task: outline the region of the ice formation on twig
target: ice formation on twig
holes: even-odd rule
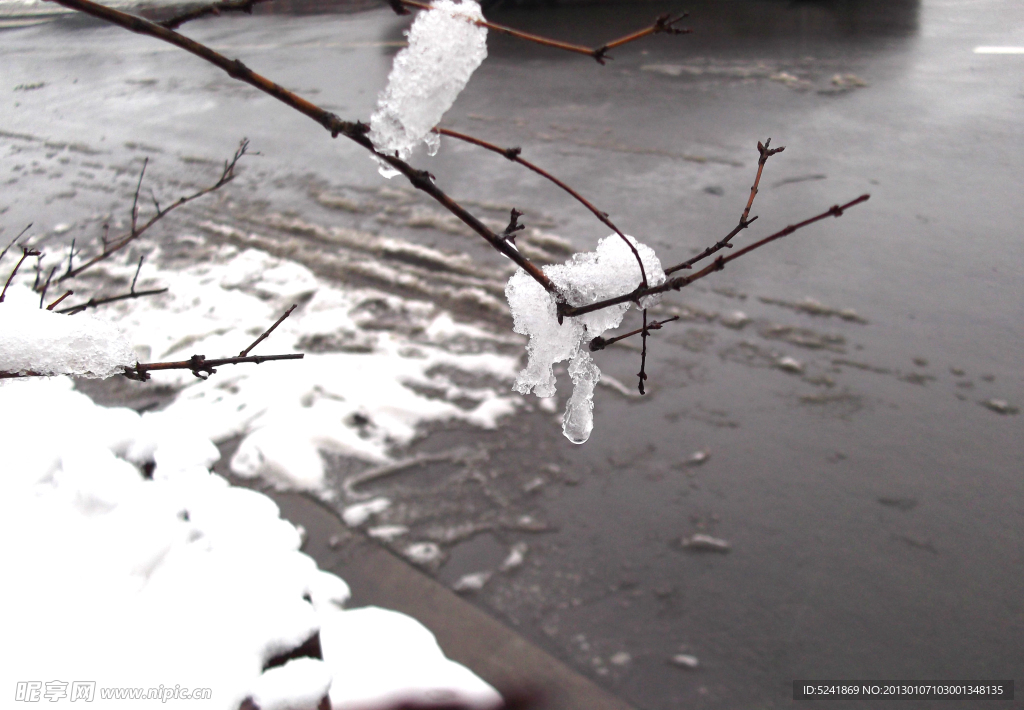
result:
[[[575,387],[563,414],[563,433],[572,442],[581,444],[588,440],[593,427],[593,391],[601,375],[585,343],[618,325],[631,304],[621,304],[575,317],[567,317],[559,325],[555,298],[521,268],[510,279],[506,287],[506,295],[513,315],[515,332],[529,336],[527,366],[520,373],[514,386],[515,391],[526,394],[532,390],[538,397],[552,397],[555,393],[554,363],[569,360],[568,370]],[[599,241],[596,252],[578,253],[564,264],[544,267],[544,272],[555,283],[570,305],[580,306],[629,293],[640,283],[640,269],[631,249],[616,233]],[[659,260],[652,249],[628,237],[639,251],[650,286],[660,285],[666,278]],[[643,298],[640,306],[649,308],[660,299],[660,294]]]
[[[460,3],[449,0],[436,0],[430,9],[419,14],[408,32],[409,45],[395,56],[387,87],[379,96],[377,109],[371,117],[369,137],[378,151],[406,159],[421,140],[426,142],[430,156],[437,153],[441,137],[431,132],[468,82],[472,74],[487,56],[486,43],[487,29],[475,23],[483,19],[479,4],[473,0],[464,0]],[[381,174],[390,178],[399,173],[379,160]]]

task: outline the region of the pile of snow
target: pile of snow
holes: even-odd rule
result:
[[[129,335],[141,362],[184,360],[197,353],[211,358],[236,355],[293,303],[301,304],[252,355],[304,351],[306,342],[343,343],[344,352],[306,353],[302,360],[225,366],[204,382],[185,370],[153,373],[154,382],[183,388],[161,415],[219,443],[238,436],[243,439],[230,465],[236,475],[264,478],[287,488],[325,491],[324,451],[377,464],[388,462],[392,448],[410,443],[423,423],[457,420],[488,429],[496,428],[501,418],[516,411],[518,396],[501,390],[515,377],[517,358],[477,348],[460,348],[459,343],[484,343],[495,337],[478,327],[453,322],[450,315],[425,302],[407,300],[373,290],[342,290],[324,283],[304,266],[254,250],[223,246],[204,262],[179,271],[158,270],[159,250],[154,248],[144,273],[149,284],[169,287],[167,294],[108,305],[98,312]],[[30,277],[12,285],[0,314],[19,299],[38,310],[38,295],[32,292]],[[114,281],[133,277],[135,265],[110,263],[96,267],[96,274]],[[456,383],[460,372],[496,384],[477,388]],[[392,331],[373,327],[380,312],[399,322]],[[84,313],[67,316],[45,314],[71,323],[97,320]],[[2,330],[0,341],[32,332]],[[136,354],[125,352],[134,366]]]
[[[519,269],[510,279],[506,287],[506,295],[513,315],[515,331],[529,336],[527,367],[518,374],[514,389],[524,395],[532,391],[539,397],[554,397],[556,380],[553,369],[554,363],[569,360],[568,371],[573,381],[574,388],[563,415],[563,434],[574,443],[581,444],[587,441],[593,428],[593,391],[602,374],[590,355],[588,344],[590,340],[619,325],[631,304],[622,304],[558,322],[555,298],[523,270]],[[580,306],[632,292],[641,281],[640,268],[631,249],[618,235],[613,234],[600,241],[595,252],[578,253],[564,264],[543,267],[545,274],[553,281],[570,305]],[[650,285],[659,286],[666,278],[659,260],[652,249],[628,237],[639,253]],[[645,308],[655,305],[661,296],[655,295],[642,299],[641,306]]]
[[[378,151],[406,159],[421,141],[426,142],[430,156],[437,153],[441,137],[431,132],[468,82],[472,74],[486,57],[486,27],[475,24],[483,19],[479,4],[473,0],[436,0],[429,10],[419,13],[408,33],[409,45],[395,57],[387,86],[378,99],[377,111],[371,116],[369,137]],[[399,173],[379,160],[381,174],[389,178]]]
[[[136,364],[136,357],[131,345],[126,338],[115,326],[87,314],[67,315],[40,309],[33,294],[29,299],[11,298],[0,305],[0,372],[21,373],[33,372],[41,375],[70,374],[96,378],[108,378]],[[15,293],[31,293],[16,289]]]
[[[262,709],[315,707],[328,692],[334,710],[381,708],[393,702],[443,698],[484,710],[501,704],[496,691],[466,669],[446,659],[429,631],[410,617],[376,608],[343,610],[349,589],[340,578],[319,570],[313,560],[299,551],[300,535],[270,499],[254,491],[233,487],[207,469],[219,456],[210,439],[171,415],[101,407],[74,390],[68,378],[34,379],[0,385],[0,410],[5,414],[0,440],[6,464],[0,482],[0,563],[6,582],[0,686],[25,694],[55,692],[43,697],[57,704],[85,700],[80,683],[92,683],[93,700],[104,706],[104,691],[118,688],[211,690],[211,701],[202,706],[234,710],[248,696]],[[302,644],[319,632],[324,660],[303,658],[263,670],[269,660]],[[164,694],[162,708],[196,703]]]

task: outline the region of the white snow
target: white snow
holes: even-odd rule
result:
[[[490,428],[515,408],[515,398],[491,388],[457,386],[451,373],[479,374],[501,381],[513,380],[517,358],[451,346],[468,338],[487,340],[488,332],[458,323],[431,305],[368,290],[340,290],[324,284],[306,268],[259,251],[223,247],[210,258],[181,271],[161,271],[155,248],[143,278],[171,288],[166,295],[105,306],[97,315],[40,313],[29,275],[17,277],[0,309],[12,356],[2,369],[44,369],[43,348],[13,342],[11,333],[50,334],[43,320],[72,325],[117,354],[105,372],[92,361],[78,369],[64,356],[52,366],[95,375],[136,363],[130,341],[154,360],[187,359],[193,352],[215,357],[239,352],[296,300],[300,306],[255,353],[294,352],[302,339],[331,338],[360,345],[352,351],[307,354],[303,361],[226,367],[204,382],[185,372],[155,373],[154,380],[184,388],[166,408],[140,415],[130,409],[98,407],[64,377],[5,380],[0,386],[0,448],[4,453],[0,490],[0,561],[9,613],[0,624],[0,685],[10,688],[20,681],[93,680],[103,687],[210,687],[213,708],[235,708],[250,695],[264,708],[314,707],[329,687],[334,709],[380,708],[396,698],[453,697],[482,710],[498,705],[496,692],[464,668],[445,660],[429,632],[413,620],[390,612],[341,609],[349,590],[342,579],[318,570],[313,560],[299,551],[301,536],[266,495],[231,486],[208,469],[221,455],[213,442],[243,438],[232,464],[237,473],[263,476],[285,487],[317,490],[325,496],[321,450],[340,452],[373,463],[386,463],[394,446],[409,442],[422,422],[455,419]],[[325,660],[300,659],[262,673],[266,659],[300,645],[320,628]],[[409,319],[408,329],[363,330],[365,305],[380,302]],[[97,276],[131,280],[135,267],[109,262],[96,269]],[[416,550],[424,562],[440,557],[441,550],[431,543]],[[86,349],[68,340],[66,327],[55,341],[79,351]],[[146,464],[154,464],[152,481],[139,472]]]
[[[140,415],[129,409],[99,407],[63,378],[14,380],[0,389],[0,410],[6,414],[0,436],[5,462],[0,483],[0,563],[5,579],[0,684],[10,689],[19,681],[95,681],[99,688],[211,688],[212,700],[203,707],[233,709],[250,696],[265,710],[314,707],[328,691],[335,710],[382,708],[396,699],[453,698],[482,710],[498,706],[497,692],[465,668],[445,659],[429,631],[408,616],[376,609],[342,609],[350,591],[342,579],[318,569],[314,561],[299,551],[300,537],[295,527],[280,518],[276,504],[260,493],[231,486],[207,468],[219,455],[210,440],[164,411]],[[298,659],[262,672],[269,658],[297,647],[319,630],[324,659]],[[138,464],[155,460],[151,481],[144,478]],[[163,698],[162,707],[191,706],[190,701]],[[54,705],[72,702],[69,694]]]
[[[8,297],[0,306],[0,372],[50,374],[72,374],[95,378],[105,378],[124,371],[125,367],[136,365],[136,354],[125,336],[114,326],[85,313],[67,315],[39,308],[36,296],[27,301],[14,295],[24,293],[20,289],[8,293]]]
[[[502,418],[516,411],[519,398],[494,388],[458,386],[448,373],[455,371],[509,382],[514,378],[518,358],[489,352],[461,352],[464,348],[448,347],[467,338],[490,340],[492,335],[470,324],[454,324],[450,315],[427,303],[407,300],[372,290],[342,290],[324,283],[303,266],[259,251],[223,247],[206,262],[180,271],[158,270],[159,249],[146,262],[151,281],[169,288],[168,294],[106,306],[101,314],[131,336],[137,350],[151,353],[151,360],[185,360],[197,352],[212,358],[237,354],[296,301],[302,303],[252,354],[286,353],[304,349],[299,343],[313,339],[338,340],[359,345],[343,352],[306,353],[303,360],[221,367],[208,381],[199,380],[186,370],[154,373],[154,381],[184,388],[163,413],[181,427],[190,427],[217,443],[239,436],[243,439],[230,463],[233,474],[261,477],[284,488],[323,491],[325,485],[323,451],[379,463],[388,462],[390,449],[410,442],[423,422],[455,420],[494,430]],[[408,319],[408,328],[391,331],[365,329],[367,305],[377,304]],[[0,308],[0,317],[19,300],[39,304],[26,282],[14,282]],[[102,268],[112,278],[133,278],[134,265],[105,264]],[[99,320],[86,313],[63,317],[49,312],[51,318]],[[119,335],[126,358],[130,348]],[[99,323],[115,334],[113,326]]]
[[[379,497],[368,501],[347,506],[342,513],[342,517],[345,523],[350,527],[359,527],[373,516],[386,510],[391,506],[391,502],[388,498]]]
[[[469,573],[461,577],[453,584],[452,589],[457,592],[473,592],[481,590],[490,579],[493,573],[489,571],[478,571],[480,572]]]
[[[485,58],[487,29],[475,23],[483,19],[479,4],[473,0],[463,0],[459,3],[448,0],[434,0],[431,9],[419,13],[408,33],[409,45],[395,57],[387,86],[378,99],[377,109],[371,117],[369,137],[378,151],[406,159],[420,142],[425,142],[431,155],[436,154],[441,137],[431,132],[468,82],[472,74]],[[386,177],[393,177],[398,172],[378,160],[381,173]]]
[[[368,607],[331,615],[321,627],[321,642],[324,654],[335,674],[330,697],[334,708],[348,710],[383,710],[403,704],[442,704],[487,710],[499,706],[502,700],[495,690],[462,666],[445,658],[433,635],[422,624],[403,614],[374,607]],[[353,637],[361,639],[362,643],[352,644]]]
[[[529,336],[527,366],[518,376],[514,389],[524,395],[532,391],[539,397],[546,398],[556,395],[553,364],[567,360],[574,387],[563,417],[563,434],[574,443],[581,444],[588,440],[593,427],[593,391],[602,374],[589,353],[588,344],[590,340],[619,325],[631,304],[622,304],[558,322],[555,298],[521,268],[510,279],[506,287],[506,296],[513,314],[515,331]],[[578,253],[564,264],[544,267],[544,271],[564,295],[570,305],[580,306],[629,293],[639,285],[641,278],[640,268],[632,251],[618,235],[614,234],[599,241],[596,252]],[[652,249],[629,237],[641,256],[649,285],[656,287],[666,280],[659,260]],[[642,307],[650,307],[659,301],[659,296],[649,296],[642,300]]]

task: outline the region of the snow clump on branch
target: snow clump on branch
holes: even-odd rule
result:
[[[460,4],[449,0],[436,0],[430,10],[419,13],[408,33],[408,46],[395,57],[386,89],[379,95],[377,109],[371,117],[369,137],[378,151],[406,159],[421,140],[426,143],[430,155],[436,154],[440,144],[440,136],[431,132],[468,82],[472,74],[487,56],[486,42],[487,28],[476,24],[483,19],[479,4],[473,0],[463,0]],[[381,174],[389,178],[399,173],[376,157]]]
[[[136,356],[131,344],[115,326],[86,314],[68,315],[41,309],[33,305],[8,301],[0,310],[0,372],[47,375],[71,374],[93,378],[108,378],[135,364]]]
[[[574,388],[563,416],[563,434],[574,443],[581,444],[587,441],[593,428],[593,391],[602,374],[590,355],[588,345],[590,340],[619,325],[631,304],[624,303],[575,317],[566,317],[559,325],[555,297],[520,268],[510,279],[506,287],[506,294],[514,319],[514,331],[529,336],[527,367],[521,371],[513,389],[522,394],[534,393],[541,398],[554,397],[556,380],[552,365],[569,359],[568,371],[573,381]],[[546,266],[542,269],[572,306],[580,306],[632,292],[641,281],[641,271],[632,250],[616,233],[599,241],[596,252],[578,253],[563,265]],[[659,259],[651,248],[628,237],[639,252],[650,287],[660,285],[666,278]],[[641,299],[641,307],[651,307],[661,299],[659,294]]]

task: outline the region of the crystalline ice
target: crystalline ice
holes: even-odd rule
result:
[[[563,433],[572,443],[581,444],[588,440],[593,428],[593,397],[594,389],[601,376],[599,369],[586,349],[579,347],[571,360],[568,369],[574,385],[573,393],[568,402],[563,417]]]
[[[510,279],[506,287],[506,295],[513,315],[515,331],[529,336],[527,366],[520,373],[514,386],[515,391],[526,394],[532,391],[539,397],[552,397],[555,393],[554,363],[570,359],[569,372],[573,379],[574,391],[567,405],[563,419],[563,432],[573,443],[583,443],[588,439],[593,426],[593,390],[600,378],[600,371],[589,355],[587,343],[607,330],[618,326],[631,304],[622,304],[558,322],[555,299],[524,271],[520,269]],[[544,271],[571,305],[579,306],[628,293],[641,282],[640,268],[632,251],[619,235],[613,234],[600,241],[595,252],[576,254],[564,264],[544,267]],[[653,250],[629,237],[641,257],[649,286],[662,284],[666,277]],[[643,307],[653,306],[659,298],[656,294],[642,299]]]
[[[135,364],[136,355],[131,345],[120,331],[112,325],[86,314],[68,315],[30,307],[17,303],[0,303],[0,372],[33,372],[44,375],[70,374],[96,378],[110,377]]]
[[[431,132],[468,82],[469,78],[486,56],[486,28],[474,23],[484,18],[476,0],[463,0],[460,4],[449,0],[436,0],[430,9],[419,14],[408,33],[409,46],[401,51],[395,58],[387,87],[379,96],[377,109],[371,117],[369,137],[378,151],[405,159],[421,141],[426,142],[430,154],[435,155],[441,138]],[[378,159],[382,176],[391,177],[398,173]]]

